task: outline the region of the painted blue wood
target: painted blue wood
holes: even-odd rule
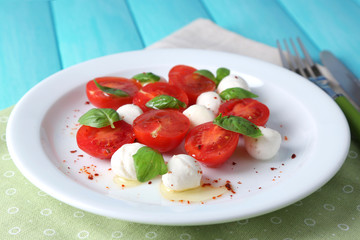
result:
[[[146,46],[148,46],[157,41],[158,41],[186,25],[198,18],[210,18],[206,10],[203,6],[200,0],[159,0],[153,1],[133,0],[129,0],[128,3],[140,33]]]
[[[143,48],[143,44],[141,38],[133,21],[125,1],[113,0],[94,0],[90,1],[86,0],[78,0],[74,1],[62,0],[60,1],[51,1],[54,16],[56,33],[63,65],[65,67],[94,58],[110,54],[126,51],[135,50]]]
[[[55,35],[52,25],[52,18],[49,6],[49,2],[45,1],[32,2],[30,1],[0,1],[0,109],[8,107],[16,103],[30,88],[43,79],[60,69],[60,65]]]
[[[313,57],[319,55],[319,49],[311,41],[303,31],[287,12],[275,1],[253,0],[228,0],[224,1],[212,0],[202,0],[208,10],[212,18],[219,25],[227,29],[240,34],[243,36],[275,47],[277,38],[279,40],[300,37]]]
[[[286,10],[320,50],[330,50],[337,56],[360,78],[360,67],[359,69],[360,57],[360,5],[354,1],[324,0],[311,1],[303,0],[293,1],[283,0],[279,0]]]

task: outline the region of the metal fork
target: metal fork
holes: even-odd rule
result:
[[[286,40],[284,40],[284,45],[287,53],[287,57],[284,53],[281,47],[279,39],[277,41],[277,45],[282,63],[284,67],[299,74],[300,75],[308,79],[314,83],[318,86],[334,99],[341,95],[338,94],[330,87],[327,79],[323,76],[318,68],[311,58],[300,38],[297,38],[298,45],[299,45],[304,56],[304,60],[300,55],[298,49],[293,41],[290,37],[289,41],[295,54],[294,56],[290,51],[288,44]]]
[[[308,79],[314,83],[323,90],[331,97],[332,97],[341,109],[345,115],[348,121],[351,131],[352,137],[360,142],[360,113],[344,95],[336,93],[330,86],[327,79],[323,76],[316,65],[312,60],[300,39],[301,38],[297,38],[298,43],[305,57],[304,59],[301,58],[299,53],[293,40],[291,39],[289,40],[295,53],[295,56],[291,53],[286,40],[284,40],[284,45],[287,52],[287,56],[286,57],[282,49],[279,41],[277,41],[277,44],[281,60],[284,67],[299,74],[304,77]]]

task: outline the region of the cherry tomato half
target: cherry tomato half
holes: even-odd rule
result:
[[[168,95],[174,97],[188,105],[188,98],[186,94],[183,90],[176,86],[170,85],[169,83],[165,82],[154,82],[156,83],[151,83],[146,85],[134,96],[133,100],[133,104],[134,104],[140,107],[144,112],[150,110],[151,108],[146,107],[145,104],[150,100],[157,96],[162,95]],[[178,110],[182,111],[185,109],[181,108]]]
[[[209,167],[217,167],[224,163],[231,156],[235,150],[237,146],[240,134],[226,130],[216,125],[211,122],[208,122],[197,126],[191,130],[188,134],[185,139],[185,149],[188,154],[196,159],[200,162]]]
[[[136,138],[139,142],[159,151],[160,152],[167,152],[177,147],[181,143],[189,129],[190,125],[189,119],[184,115],[178,111],[174,110],[151,110],[144,113],[135,119],[133,125],[134,130]]]
[[[221,113],[226,116],[230,116],[230,115],[242,117],[248,120],[258,126],[264,126],[269,118],[270,112],[267,106],[260,102],[254,99],[248,98],[243,99],[232,99],[220,105],[219,109],[219,113]]]
[[[117,110],[121,106],[127,104],[132,103],[133,96],[141,89],[141,84],[135,80],[118,77],[102,77],[94,79],[102,86],[119,89],[124,91],[130,96],[122,97],[111,94],[106,93],[99,89],[95,84],[93,80],[89,81],[86,86],[86,93],[89,100],[93,105],[99,108],[111,108]]]
[[[184,90],[187,95],[189,99],[189,105],[195,104],[197,98],[201,93],[215,90],[216,84],[212,80],[205,77],[201,75],[194,73],[197,69],[189,66],[183,65],[177,65],[172,68],[169,73],[169,83],[178,87]]]
[[[77,143],[79,148],[88,154],[95,157],[102,159],[110,159],[114,152],[120,148],[123,145],[127,143],[133,143],[135,139],[135,135],[131,125],[122,120],[114,123],[115,128],[112,128],[109,126],[101,128],[96,128],[84,125],[80,127],[77,133],[76,137]]]

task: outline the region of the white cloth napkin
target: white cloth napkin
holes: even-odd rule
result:
[[[255,58],[272,63],[277,65],[282,66],[280,57],[277,48],[272,47],[267,45],[244,37],[238,34],[225,29],[206,19],[197,19],[181,29],[148,47],[147,49],[158,48],[190,48],[214,50],[229,52]],[[325,67],[318,65],[322,73],[329,81],[334,90],[338,92],[346,95],[330,73]]]

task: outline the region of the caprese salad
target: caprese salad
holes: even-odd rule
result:
[[[161,175],[163,184],[168,191],[180,192],[191,189],[196,189],[201,185],[202,167],[216,168],[220,166],[231,157],[238,145],[239,138],[244,137],[244,147],[249,154],[256,159],[266,160],[275,157],[281,145],[281,137],[278,131],[265,127],[271,113],[267,106],[259,101],[255,100],[258,96],[252,92],[248,84],[244,79],[225,68],[218,68],[215,74],[207,70],[198,70],[190,66],[178,65],[170,69],[167,80],[150,72],[139,73],[130,79],[119,77],[101,77],[89,81],[86,86],[86,94],[91,104],[95,107],[80,117],[79,122],[82,126],[78,130],[76,137],[78,147],[91,156],[101,159],[110,159],[112,171],[119,177],[127,181],[146,182]],[[183,143],[186,154],[176,154],[166,163],[162,154],[173,150]]]

